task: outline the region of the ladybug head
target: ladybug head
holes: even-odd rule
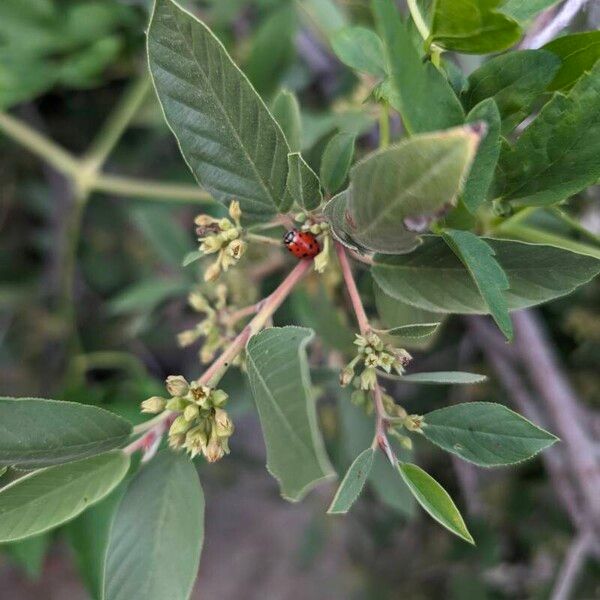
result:
[[[295,228],[286,232],[283,239],[284,244],[287,245],[291,244],[294,240],[295,237],[298,232]]]

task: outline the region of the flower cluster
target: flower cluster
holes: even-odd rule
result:
[[[212,361],[219,350],[225,349],[237,333],[236,326],[237,320],[231,317],[235,314],[235,307],[227,306],[228,296],[228,287],[222,283],[214,287],[213,294],[215,299],[212,303],[202,294],[198,291],[193,291],[188,297],[188,302],[192,309],[199,313],[204,313],[204,318],[192,328],[181,332],[177,335],[178,343],[181,347],[190,346],[201,337],[205,338],[199,351],[199,359],[202,364],[206,364]],[[232,364],[240,365],[242,361],[242,356],[238,355]]]
[[[357,335],[354,343],[358,346],[357,354],[340,373],[340,384],[345,387],[352,382],[361,390],[374,390],[377,383],[377,368],[381,369],[387,373],[393,370],[399,375],[404,372],[404,368],[413,357],[403,348],[395,348],[391,345],[384,343],[376,333],[370,332],[365,335]],[[355,370],[361,364],[363,368],[359,376],[355,378]]]
[[[230,452],[228,441],[234,430],[234,426],[223,407],[229,396],[222,390],[210,388],[195,381],[190,383],[181,375],[167,377],[166,387],[171,399],[154,396],[142,402],[142,412],[156,414],[165,410],[180,413],[173,420],[168,433],[169,446],[174,449],[184,448],[192,458],[201,453],[208,462],[215,462]]]
[[[205,214],[198,215],[194,221],[197,227],[196,232],[200,243],[199,250],[206,255],[217,253],[217,259],[204,271],[204,280],[208,282],[215,281],[223,271],[227,271],[229,267],[236,264],[246,251],[247,245],[241,238],[243,231],[240,220],[242,215],[239,202],[233,200],[229,207],[230,218],[224,218],[218,219]]]

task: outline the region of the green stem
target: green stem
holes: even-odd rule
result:
[[[206,191],[194,185],[173,184],[113,175],[99,174],[93,185],[93,190],[99,192],[127,197],[143,198],[149,200],[188,201],[200,204],[213,202],[212,196]]]
[[[389,145],[390,141],[389,111],[389,106],[386,102],[382,102],[380,111],[379,116],[379,148],[385,148]]]
[[[83,158],[84,163],[94,172],[99,171],[122,136],[144,100],[150,87],[150,79],[146,73],[131,84],[121,98],[119,103],[110,114],[97,136],[90,146]]]
[[[280,238],[274,238],[257,234],[251,233],[245,233],[245,237],[248,241],[252,241],[273,246],[282,247],[282,242]]]
[[[414,22],[417,29],[424,40],[427,40],[430,36],[430,31],[428,26],[419,8],[416,0],[407,0],[407,4],[412,18]]]
[[[552,207],[548,210],[559,219],[569,226],[573,230],[589,240],[595,244],[600,244],[600,236],[587,229],[576,219],[558,207]]]
[[[76,174],[80,167],[79,162],[76,158],[46,137],[33,129],[23,122],[6,113],[0,112],[0,130],[45,161],[62,174],[72,178],[76,176]]]

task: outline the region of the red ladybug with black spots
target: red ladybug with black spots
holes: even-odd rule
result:
[[[283,239],[284,243],[289,251],[295,256],[300,259],[307,258],[314,258],[320,251],[319,243],[314,234],[307,231],[300,231],[296,229],[292,229],[287,232]]]

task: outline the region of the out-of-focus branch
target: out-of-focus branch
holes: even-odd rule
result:
[[[520,47],[526,49],[535,49],[539,48],[547,43],[557,36],[560,32],[566,28],[580,10],[587,4],[588,0],[566,0],[558,10],[553,7],[542,13],[537,17],[530,31],[521,42]]]
[[[592,531],[589,531],[581,533],[575,537],[566,553],[564,561],[558,574],[550,598],[552,600],[568,600],[573,597],[572,593],[578,578],[578,576],[589,555],[594,543],[594,535]]]
[[[541,322],[533,310],[516,312],[513,316],[516,333],[516,342],[520,357],[536,389],[539,393],[553,421],[557,432],[565,444],[565,452],[579,484],[594,523],[600,523],[600,464],[595,452],[595,448],[583,423],[584,412],[581,408],[575,394],[561,368],[553,348],[553,343],[548,337]]]

